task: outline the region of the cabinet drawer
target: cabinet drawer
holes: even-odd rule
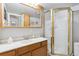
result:
[[[36,43],[31,45],[30,46],[30,50],[33,50],[38,48],[41,47],[41,43]]]
[[[42,42],[42,46],[48,45],[47,44],[47,40]]]
[[[33,51],[32,52],[32,56],[46,56],[47,54],[47,46],[44,46],[40,48]]]
[[[31,56],[31,52],[27,52],[29,53],[26,53],[20,56]]]
[[[29,51],[30,51],[29,48],[29,46],[26,46],[16,49],[16,55],[21,55]]]
[[[15,54],[16,56],[15,51],[10,51],[8,52],[0,53],[0,56],[15,56]]]

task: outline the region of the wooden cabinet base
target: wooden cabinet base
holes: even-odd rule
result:
[[[0,56],[15,56],[16,55],[15,51],[10,51],[8,52],[0,53]]]
[[[20,48],[14,49],[14,50],[2,53],[0,53],[0,56],[47,56],[47,41],[43,41],[43,42],[36,43],[31,45],[22,47]]]
[[[44,46],[32,52],[32,56],[47,56],[47,46]]]
[[[29,53],[26,53],[20,56],[31,56],[31,52],[27,52]]]

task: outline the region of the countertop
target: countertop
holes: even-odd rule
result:
[[[41,42],[46,40],[48,39],[44,38],[40,37],[41,38],[35,38],[26,40],[22,40],[10,43],[2,44],[0,44],[0,53],[12,50],[18,48],[25,46],[26,46],[36,43]]]

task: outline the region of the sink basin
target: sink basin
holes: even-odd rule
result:
[[[0,42],[0,44],[6,44],[17,43],[23,43],[34,42],[35,40],[35,42],[41,39],[39,38],[34,38],[30,39],[15,39],[17,40],[12,39],[11,43],[10,40],[8,43],[8,40],[6,40],[2,42]]]

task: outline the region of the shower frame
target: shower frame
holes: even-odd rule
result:
[[[56,55],[65,55],[61,53],[54,53],[54,15],[53,14],[55,10],[56,12],[59,11],[64,10],[68,10],[68,55],[72,55],[73,51],[73,49],[70,54],[70,50],[70,43],[71,45],[70,40],[71,28],[70,21],[71,23],[72,11],[70,7],[65,7],[67,8],[60,8],[52,9],[50,10],[51,14],[52,24],[52,32],[51,36],[52,34],[51,41],[51,54]],[[73,46],[73,39],[72,41],[72,48]],[[53,51],[52,49],[53,47]]]

